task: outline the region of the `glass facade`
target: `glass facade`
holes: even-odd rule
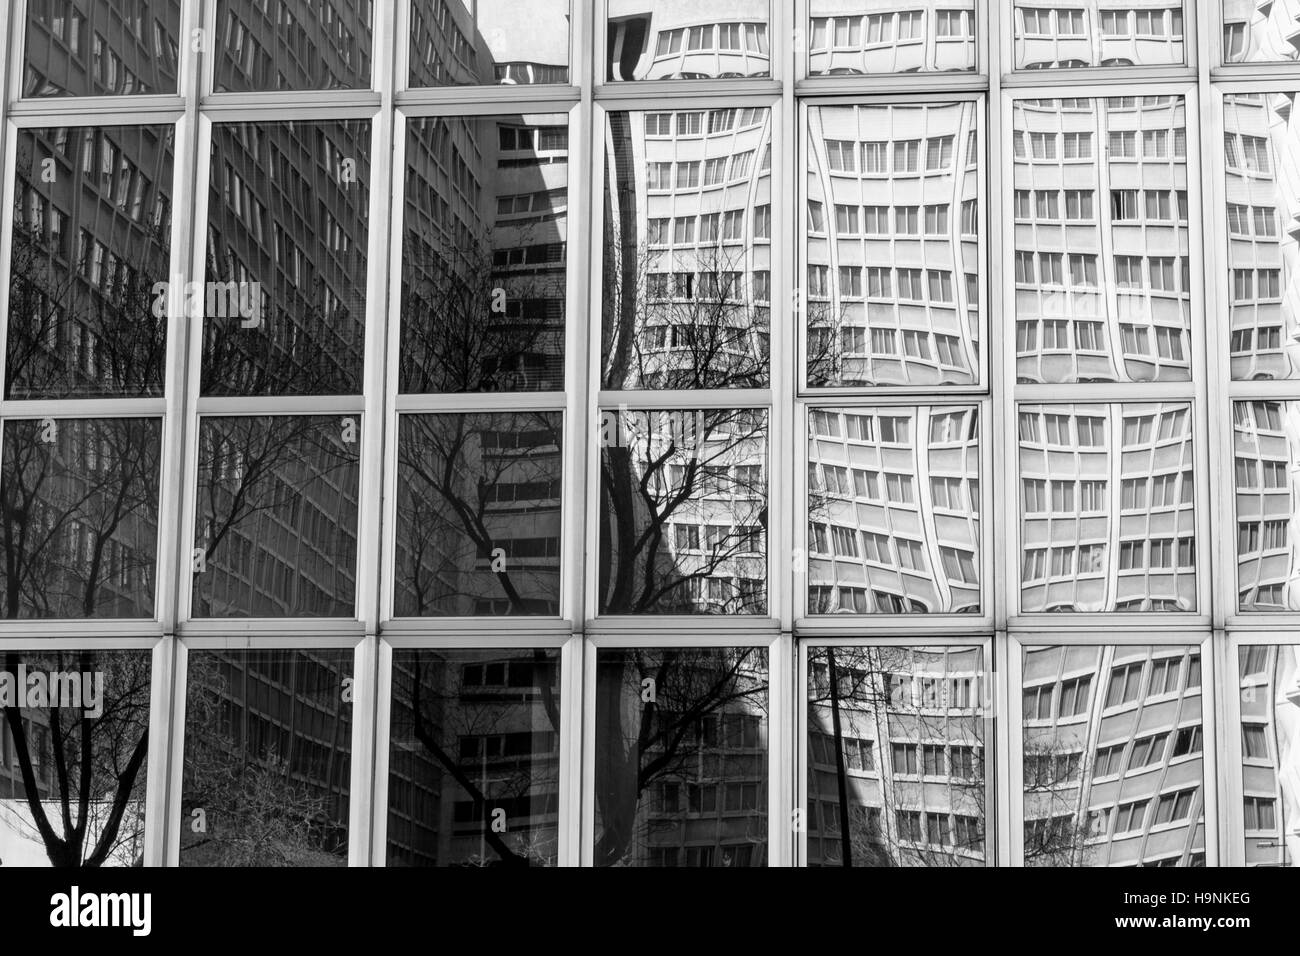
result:
[[[1300,145],[1291,108],[1300,89],[1300,0],[1100,0],[1043,6],[1024,0],[719,0],[280,0],[29,0],[0,22],[6,69],[0,71],[0,505],[0,861],[63,866],[1295,866],[1300,848],[1300,297]]]

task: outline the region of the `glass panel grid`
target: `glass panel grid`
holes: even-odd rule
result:
[[[1228,654],[1228,673],[1205,667],[1205,713],[1225,693],[1237,725],[1205,727],[1203,776],[1110,810],[1101,850],[1080,814],[1066,824],[1022,793],[939,804],[882,797],[876,842],[866,814],[845,829],[831,762],[816,813],[819,861],[847,862],[828,833],[923,864],[1009,863],[1086,831],[1077,855],[1155,864],[1294,862],[1276,830],[1287,824],[1284,649],[1300,619],[1292,600],[1290,419],[1300,391],[1293,389],[1292,9],[1207,2],[1139,6],[960,3],[885,10],[875,0],[814,0],[794,8],[737,0],[706,17],[686,4],[282,4],[273,23],[255,5],[232,2],[27,4],[16,105],[4,98],[8,274],[1,449],[7,540],[22,559],[7,579],[0,641],[60,636],[123,643],[122,618],[219,640],[248,624],[267,654],[310,659],[309,628],[363,640],[357,678],[379,661],[374,637],[400,633],[412,652],[525,657],[540,644],[534,629],[575,638],[554,701],[456,757],[522,760],[525,735],[532,779],[519,794],[462,795],[449,825],[467,830],[451,856],[425,852],[432,837],[391,819],[412,814],[420,772],[390,776],[391,862],[577,862],[580,837],[613,853],[603,860],[727,866],[781,863],[801,844],[798,830],[750,825],[711,842],[609,839],[596,778],[555,784],[558,752],[581,761],[584,693],[601,693],[600,657],[660,655],[679,641],[716,648],[751,624],[796,642],[810,665],[868,635],[905,657],[923,702],[929,664],[974,635],[990,649],[957,668],[1009,701],[1023,689],[992,661],[1049,648],[1105,655],[1095,681],[1142,656],[1142,681],[1181,647],[1185,686],[1193,646],[1230,639],[1208,623],[1277,622],[1271,684]],[[764,750],[760,777],[716,781],[717,819],[785,812],[767,796],[787,792],[796,765],[779,740],[808,702],[774,653],[763,676]],[[289,860],[356,862],[374,821],[370,806],[349,806],[355,776],[363,795],[376,768],[362,762],[308,775],[333,802],[327,829],[288,834]],[[144,860],[190,855],[192,806],[146,805]],[[965,733],[899,742],[900,766],[966,773]],[[403,708],[399,679],[335,715],[344,745]],[[150,107],[221,93],[202,103],[198,129]],[[1035,775],[1073,773],[1072,758],[1023,749]],[[185,762],[187,751],[150,753],[149,784]],[[633,804],[630,820],[672,806],[666,785]],[[1141,613],[1149,648],[1111,629]],[[170,704],[174,674],[156,668],[147,678]],[[1212,62],[1199,62],[1195,31],[1209,31]],[[679,811],[709,782],[683,780]],[[95,125],[98,101],[112,95],[113,119]],[[613,739],[614,717],[597,722],[595,742]]]

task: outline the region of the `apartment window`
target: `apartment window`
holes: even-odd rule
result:
[[[1275,799],[1247,795],[1244,799],[1243,815],[1244,823],[1244,829],[1249,832],[1268,832],[1276,830]]]

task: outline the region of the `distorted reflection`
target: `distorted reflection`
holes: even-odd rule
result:
[[[1245,866],[1295,867],[1300,864],[1300,645],[1251,644],[1240,647],[1238,656],[1241,711],[1241,746],[1243,782],[1242,827],[1245,845]]]
[[[602,321],[602,381],[605,388],[756,388],[768,385],[771,312],[771,112],[762,107],[664,112],[609,112],[606,148]]]
[[[391,866],[555,866],[558,842],[560,703],[558,650],[490,651],[399,650],[394,652],[386,863]]]
[[[975,647],[880,647],[848,646],[810,648],[808,662],[808,752],[807,845],[809,866],[955,866],[984,864],[987,795],[984,748],[983,652]]]
[[[1176,403],[1109,405],[1022,405],[1019,410],[1021,558],[1021,610],[1025,612],[1194,611],[1197,607],[1192,425],[1190,405]]]
[[[1225,63],[1294,61],[1300,54],[1300,48],[1295,41],[1300,22],[1300,5],[1293,0],[1260,3],[1255,0],[1222,0],[1223,29],[1221,53]]]
[[[149,650],[82,650],[41,653],[7,650],[0,672],[0,863],[6,867],[42,866],[95,868],[141,866],[144,852],[148,735],[150,715],[151,657]]]
[[[810,0],[807,42],[809,75],[848,75],[972,70],[975,66],[976,0],[944,0],[940,8],[936,0],[920,0],[901,9],[889,0]]]
[[[368,88],[370,84],[373,23],[373,0],[276,0],[272,3],[243,0],[217,0],[216,27],[220,45],[215,67],[214,87],[217,92],[281,91]]]
[[[810,614],[979,612],[980,604],[979,416],[975,406],[890,406],[886,408],[817,408],[809,412],[808,452],[808,610]]]
[[[26,0],[25,50],[22,93],[26,97],[163,94],[177,92],[178,48],[182,4],[176,0]]]
[[[671,410],[667,411],[602,411],[600,427],[600,614],[767,614],[767,412],[756,409]]]
[[[1201,672],[1200,650],[1194,646],[1069,646],[1026,647],[1023,652],[1023,690],[1024,864],[1032,866],[1205,866]]]
[[[980,248],[978,102],[822,107],[809,109],[806,234],[806,356],[810,386],[969,384],[979,380]]]
[[[361,431],[357,417],[204,417],[200,421],[197,502],[193,558],[193,614],[200,617],[352,616],[354,611]]]
[[[1017,100],[1013,106],[1016,351],[1019,382],[1187,381],[1190,374],[1191,271],[1189,253],[1186,112],[1182,96],[1155,95],[1085,99]]]
[[[563,390],[563,384],[568,251],[568,120],[564,114],[549,115],[478,117],[449,116],[410,121],[407,137],[407,179],[402,260],[401,341],[398,388],[407,393]]]
[[[1297,261],[1297,238],[1300,234],[1300,186],[1288,172],[1297,148],[1299,127],[1291,119],[1294,92],[1246,93],[1229,94],[1223,98],[1228,269],[1225,275],[1230,323],[1231,376],[1235,380],[1292,379],[1300,377],[1300,327],[1297,323],[1294,286]]]
[[[1296,521],[1297,459],[1300,454],[1300,403],[1272,401],[1233,402],[1234,466],[1239,608],[1243,611],[1276,611],[1300,609],[1300,562],[1290,533]]]
[[[570,0],[530,0],[525,4],[510,0],[413,0],[410,9],[410,86],[560,84],[569,82]]]
[[[705,5],[692,0],[607,0],[606,81],[763,77],[770,76],[768,33],[769,6],[767,0],[721,0]]]
[[[403,415],[399,418],[396,591],[394,613],[399,616],[559,614],[560,578],[562,439],[561,412]]]
[[[4,514],[0,537],[6,559],[0,590],[4,618],[149,618],[153,616],[160,488],[161,420],[152,418],[100,419],[46,419],[32,420],[9,419],[4,422],[0,498]]]
[[[206,289],[187,296],[191,318],[203,317],[202,395],[282,395],[357,394],[361,392],[366,307],[370,121],[214,124],[208,206]]]
[[[169,281],[174,132],[171,126],[104,127],[23,129],[16,131],[16,164],[12,247],[9,254],[5,397],[11,399],[157,396],[163,391],[166,351],[166,289]]]
[[[186,677],[184,758],[180,802],[180,866],[271,867],[344,866],[347,862],[352,733],[353,650],[188,651]]]
[[[1184,10],[1181,2],[1152,7],[1100,7],[1096,4],[1066,8],[1034,5],[1032,1],[1017,0],[1013,13],[1015,69],[1034,70],[1059,68],[1118,67],[1182,64],[1185,60]]]
[[[768,664],[766,648],[600,649],[596,651],[594,833],[593,857],[595,866],[750,867],[767,865],[768,827]]]

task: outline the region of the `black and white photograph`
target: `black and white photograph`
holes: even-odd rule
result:
[[[1287,917],[1272,870],[1300,866],[1300,115],[1300,0],[0,0],[0,931],[104,930],[84,939],[170,938],[191,899],[239,892],[340,924],[356,909],[459,910],[437,886],[501,895],[563,920],[573,901],[693,894],[684,882],[498,882],[525,869],[865,869],[873,873],[783,885],[698,875],[703,917],[785,890],[806,906],[921,921],[949,894],[1009,921],[1038,893],[1043,928],[1068,920],[1083,938],[1196,930],[1221,947]]]

